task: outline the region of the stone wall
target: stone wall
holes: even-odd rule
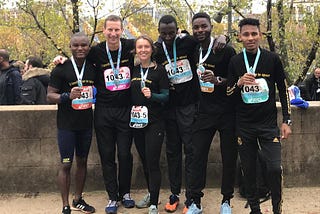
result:
[[[56,105],[46,105],[44,106],[0,106],[0,192],[41,192],[58,191],[56,184],[56,177],[59,164],[59,155],[56,140]],[[320,146],[319,142],[320,134],[320,102],[312,102],[307,110],[303,110],[293,107],[292,110],[292,119],[294,123],[292,127],[293,133],[289,140],[283,141],[283,156],[284,182],[285,186],[320,186]],[[88,174],[86,186],[86,191],[97,190],[104,190],[98,152],[95,139],[94,137],[88,161]],[[210,154],[208,166],[207,186],[216,187],[220,185],[221,163],[218,135],[217,133],[210,149]],[[138,158],[136,150],[133,145],[132,151],[134,155],[134,166],[132,180],[132,188],[145,188],[146,184],[143,178],[142,168]],[[164,143],[161,157],[162,179],[162,187],[167,188],[169,186],[165,153],[165,145]],[[279,107],[279,121],[282,120],[281,112]]]

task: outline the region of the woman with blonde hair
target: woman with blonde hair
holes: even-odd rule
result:
[[[152,39],[145,35],[140,35],[135,41],[135,52],[138,64],[133,68],[131,83],[131,93],[132,105],[130,123],[130,127],[133,128],[133,135],[135,144],[143,165],[144,172],[147,180],[149,194],[140,202],[136,205],[138,208],[149,207],[149,214],[158,214],[158,207],[157,209],[161,180],[161,173],[159,164],[162,145],[164,137],[164,123],[162,115],[164,103],[168,102],[169,96],[169,81],[164,67],[153,61],[152,57],[155,51]]]

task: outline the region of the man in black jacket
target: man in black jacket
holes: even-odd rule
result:
[[[8,51],[4,49],[0,49],[0,105],[12,105],[21,104],[21,100],[20,93],[22,81],[21,75],[18,68],[15,67],[9,63],[9,55]]]
[[[305,81],[305,99],[311,101],[320,101],[320,67],[316,67],[313,74],[308,78]]]
[[[46,104],[46,91],[48,83],[50,79],[50,70],[46,69],[43,68],[43,64],[41,59],[33,56],[28,58],[25,64],[25,67],[24,72],[22,76],[23,82],[21,90],[21,95],[23,104]]]

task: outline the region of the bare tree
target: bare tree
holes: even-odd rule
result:
[[[272,37],[272,2],[273,1],[269,0],[267,2],[267,32],[264,34],[266,35],[269,46],[270,51],[275,52],[275,44]]]
[[[95,31],[97,30],[98,18],[99,11],[98,7],[100,3],[100,1],[98,0],[95,2],[94,0],[90,2],[90,0],[87,0],[88,5],[92,8],[94,16],[93,32],[91,36],[90,43],[91,44],[93,43],[95,35],[100,32]]]
[[[80,1],[76,0],[71,0],[73,15],[73,27],[72,32],[74,32],[72,33],[79,32],[79,9],[78,2]]]
[[[30,6],[26,0],[24,3],[25,4],[18,4],[19,9],[20,9],[27,14],[29,14],[33,19],[34,20],[37,27],[45,36],[51,43],[62,55],[67,56],[67,55],[58,45],[54,40],[48,33],[45,28],[46,27],[42,25],[38,19],[38,18],[34,10]]]
[[[288,54],[285,42],[285,19],[283,9],[283,0],[279,0],[277,3],[277,10],[279,18],[278,26],[279,30],[279,36],[280,48],[280,53],[279,53],[283,63],[284,67],[285,68],[289,67],[288,56]]]

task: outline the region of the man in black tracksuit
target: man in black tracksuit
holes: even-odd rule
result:
[[[133,56],[131,51],[133,50],[133,40],[120,38],[123,31],[123,26],[121,18],[115,15],[111,15],[106,18],[103,30],[106,40],[91,48],[87,58],[96,64],[97,68],[97,77],[95,83],[97,90],[94,118],[94,124],[102,168],[105,187],[109,197],[109,202],[105,209],[106,213],[111,214],[116,214],[118,205],[117,200],[121,200],[122,204],[127,208],[135,207],[135,203],[130,194],[133,159],[131,152],[132,140],[132,134],[129,126],[130,110],[130,90],[131,76],[133,64]],[[116,155],[118,159],[118,166],[117,168]]]
[[[196,53],[197,66],[198,66],[197,72],[200,80],[201,94],[199,112],[194,124],[192,140],[193,152],[193,158],[191,166],[191,188],[192,200],[197,207],[189,207],[190,213],[201,213],[200,199],[203,195],[202,191],[205,187],[206,181],[206,174],[208,155],[212,141],[216,131],[219,131],[220,137],[220,144],[222,160],[222,179],[221,192],[223,196],[222,204],[226,202],[226,206],[230,210],[230,200],[233,196],[236,167],[237,153],[237,147],[234,132],[235,119],[234,106],[232,105],[231,98],[226,96],[226,85],[228,66],[231,57],[235,55],[235,51],[231,46],[227,46],[223,49],[215,52],[212,48],[216,40],[211,37],[212,26],[209,14],[203,13],[196,13],[192,19],[193,35],[200,43]]]
[[[244,48],[242,52],[232,58],[229,65],[227,89],[227,95],[233,96],[236,107],[236,131],[240,157],[243,168],[247,193],[247,197],[251,210],[250,214],[261,214],[259,199],[256,194],[256,165],[257,153],[259,152],[266,166],[267,174],[272,196],[273,214],[280,214],[282,211],[282,177],[281,154],[281,145],[280,140],[288,138],[291,132],[290,105],[285,74],[282,64],[278,55],[263,49],[259,48],[259,44],[262,34],[261,35],[259,20],[255,19],[247,18],[240,21],[239,25],[240,29],[239,39],[242,41]],[[276,84],[278,89],[282,108],[283,120],[281,127],[281,135],[277,124],[276,91]]]
[[[192,126],[197,109],[199,98],[199,88],[198,79],[195,72],[195,62],[193,57],[195,48],[197,43],[193,37],[187,34],[177,34],[177,23],[174,17],[170,15],[165,15],[160,19],[158,28],[159,34],[159,39],[155,44],[158,50],[155,56],[156,62],[164,66],[167,72],[170,81],[169,100],[166,110],[165,117],[166,135],[167,139],[166,146],[167,159],[168,163],[170,185],[172,194],[169,198],[169,202],[165,206],[166,212],[172,212],[176,211],[179,201],[179,195],[181,190],[182,178],[182,144],[184,147],[185,163],[186,196],[188,200],[189,185],[188,178],[190,178],[190,166],[192,155],[191,139],[192,137]]]

